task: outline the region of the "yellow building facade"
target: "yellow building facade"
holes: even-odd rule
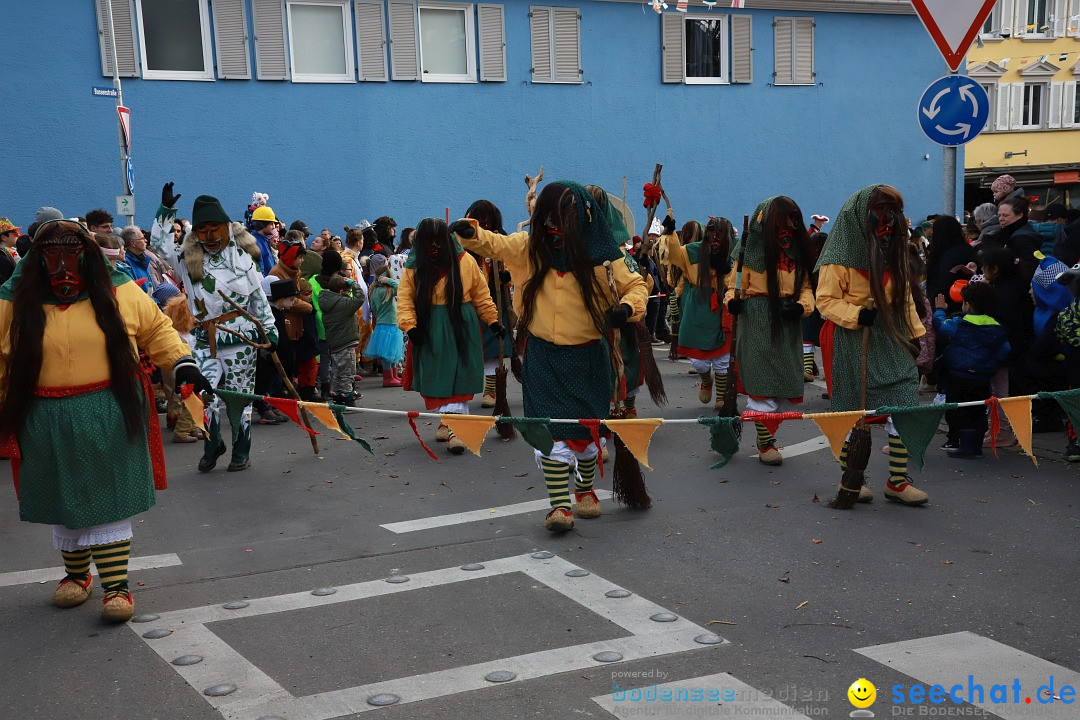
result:
[[[990,99],[990,117],[984,132],[965,147],[965,205],[968,209],[990,199],[989,185],[999,174],[1013,175],[1037,207],[1060,201],[1073,208],[1080,208],[1080,5],[1080,0],[999,0],[967,57],[967,74],[980,83]]]

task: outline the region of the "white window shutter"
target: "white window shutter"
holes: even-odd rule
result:
[[[417,7],[411,2],[403,2],[396,0],[391,0],[388,4],[389,12],[391,80],[419,80],[419,51],[417,35]]]
[[[1014,28],[1013,36],[1023,36],[1037,31],[1037,29],[1027,30],[1027,20],[1029,0],[1014,0],[1015,7],[1013,28]]]
[[[685,75],[684,52],[683,46],[684,36],[683,17],[678,13],[665,13],[661,15],[662,43],[662,83],[682,83]]]
[[[1080,0],[1069,0],[1066,21],[1066,35],[1075,38],[1080,38]]]
[[[814,58],[814,37],[815,23],[813,18],[796,18],[793,25],[794,83],[802,85],[815,85]]]
[[[286,48],[287,44],[286,35],[285,9],[283,0],[251,0],[252,5],[256,69],[256,77],[260,80],[285,80],[289,78]]]
[[[245,15],[245,0],[213,0],[213,17],[215,41],[217,56],[217,73],[219,79],[250,79],[251,75],[248,36]]]
[[[790,85],[794,83],[793,68],[793,46],[794,24],[792,18],[775,18],[774,23],[774,85]]]
[[[1048,23],[1049,29],[1046,35],[1056,37],[1064,37],[1066,34],[1066,20],[1065,16],[1068,9],[1068,0],[1048,0]]]
[[[506,64],[506,53],[504,11],[503,5],[478,4],[477,9],[479,36],[480,80],[490,82],[503,82],[507,81]]]
[[[546,7],[535,7],[530,7],[530,26],[532,77],[532,82],[552,82],[554,78],[554,72],[552,66],[552,48],[551,9]]]
[[[1052,82],[1050,85],[1050,94],[1048,111],[1046,115],[1047,127],[1053,129],[1060,128],[1061,126],[1064,87],[1065,83],[1059,82]]]
[[[1023,122],[1024,83],[1010,83],[1010,109],[1009,128],[1014,130],[1020,129]]]
[[[386,82],[389,78],[387,65],[384,8],[382,0],[355,0],[355,21],[358,44],[357,52],[360,81]]]
[[[996,107],[995,108],[994,129],[997,131],[1002,131],[1010,129],[1009,117],[1010,113],[1010,98],[1011,84],[999,82],[996,87],[995,98]]]
[[[1064,83],[1062,108],[1061,117],[1061,128],[1072,128],[1077,127],[1075,120],[1077,91],[1079,83],[1074,81]]]
[[[112,17],[116,42],[117,65],[119,70],[118,75],[122,77],[139,77],[139,71],[135,48],[136,37],[135,18],[131,0],[111,0]],[[106,77],[113,77],[112,47],[108,24],[108,17],[106,5],[110,0],[96,0],[102,73]]]
[[[583,76],[580,47],[580,13],[578,8],[570,7],[552,7],[553,18],[554,42],[553,43],[555,82],[568,83],[580,83]]]
[[[731,36],[732,52],[731,83],[736,84],[751,84],[753,80],[752,16],[741,14],[731,16]]]

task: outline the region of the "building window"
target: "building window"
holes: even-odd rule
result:
[[[568,83],[581,84],[583,76],[580,46],[580,13],[576,7],[549,7],[531,6],[529,15],[531,43],[532,79],[533,83]]]
[[[1028,0],[1025,31],[1029,35],[1041,35],[1046,34],[1048,27],[1048,5],[1051,0]]]
[[[1046,85],[1038,83],[1025,83],[1023,87],[1023,106],[1020,124],[1022,128],[1029,129],[1041,128],[1043,124],[1044,110],[1043,106],[1046,94]]]
[[[419,15],[419,36],[421,79],[425,82],[476,82],[474,31],[471,5],[420,5],[418,9]]]
[[[140,49],[143,60],[143,78],[148,79],[189,80],[213,80],[213,67],[211,53],[210,30],[206,0],[174,0],[167,2],[152,0],[138,0],[138,25]]]
[[[683,24],[684,42],[684,83],[689,84],[728,84],[729,43],[728,38],[728,18],[724,15],[718,16],[688,16],[684,18]]]
[[[1066,109],[1066,113],[1071,109],[1073,127],[1080,127],[1080,81],[1072,84],[1073,88],[1072,97],[1072,107]]]
[[[349,22],[349,2],[301,2],[287,0],[288,36],[293,82],[347,83],[355,81],[352,39],[352,29]]]
[[[814,70],[814,30],[815,24],[813,18],[802,17],[794,18],[778,18],[774,20],[775,63],[774,85],[814,85],[816,81],[816,74]]]
[[[1000,37],[1002,32],[1001,9],[1000,3],[996,3],[991,12],[986,19],[981,30],[981,34],[985,36],[995,36]]]
[[[989,108],[986,125],[985,124],[983,131],[988,133],[994,129],[994,119],[996,115],[996,105],[997,97],[996,92],[997,88],[997,84],[993,82],[980,82],[980,85],[985,92],[988,98]]]

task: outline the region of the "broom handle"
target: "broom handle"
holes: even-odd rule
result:
[[[861,353],[861,376],[860,401],[862,409],[866,412],[867,394],[868,354],[871,330],[871,326],[865,326],[863,330]],[[873,309],[874,304],[873,297],[870,297],[867,308]],[[865,414],[859,421],[861,427],[865,427]]]
[[[496,297],[495,302],[497,310],[497,320],[501,324],[503,316],[503,288],[501,278],[502,262],[497,260],[492,260],[496,292]],[[503,368],[504,356],[504,344],[502,338],[497,338],[498,342],[499,362],[499,368]],[[506,332],[510,333],[510,328],[506,328]]]
[[[621,352],[620,333],[619,329],[612,329],[612,353],[614,357],[617,374],[616,383],[616,395],[614,405],[616,415],[621,414],[623,405],[622,401],[618,396],[618,389],[623,385],[624,370]],[[603,265],[605,269],[614,307],[618,307],[620,300],[614,277],[614,273],[610,261],[604,261]]]

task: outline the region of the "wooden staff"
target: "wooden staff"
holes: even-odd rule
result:
[[[217,293],[241,315],[253,323],[259,332],[262,342],[256,343],[236,332],[223,328],[219,328],[240,338],[246,343],[258,349],[270,349],[272,345],[263,325],[250,313],[225,294],[221,289]],[[292,398],[298,401],[301,399],[289,376],[285,371],[275,350],[270,350],[270,356],[277,370],[281,376]],[[313,421],[305,407],[299,405],[299,410],[308,428],[313,428]],[[317,439],[314,435],[309,433],[308,435],[314,451],[317,456],[320,452]]]
[[[507,396],[507,371],[504,365],[504,338],[496,337],[499,352],[495,378],[495,394],[496,398],[493,413],[496,417],[509,416],[510,412]],[[504,299],[501,273],[503,265],[501,261],[492,261],[492,269],[494,276],[496,292],[496,303],[498,322],[502,323],[503,317]],[[516,437],[516,431],[512,424],[503,422],[496,422],[496,431],[502,439],[508,440]],[[512,327],[508,316],[505,332],[509,334],[511,343],[513,343]]]
[[[737,393],[738,373],[735,360],[735,354],[737,338],[738,315],[732,315],[729,364],[724,401],[721,414],[725,417],[734,417],[737,413]],[[734,299],[742,301],[742,278],[746,248],[748,237],[749,215],[744,215],[743,233],[740,239],[740,249],[737,263],[734,293]],[[723,311],[722,296],[720,312],[722,317]],[[703,280],[699,277],[699,283]]]
[[[526,197],[526,207],[528,219],[518,224],[518,232],[523,231],[525,227],[529,226],[531,222],[531,218],[534,211],[537,198],[536,188],[543,179],[544,169],[541,165],[539,171],[535,178],[527,174],[524,179],[528,189]]]

